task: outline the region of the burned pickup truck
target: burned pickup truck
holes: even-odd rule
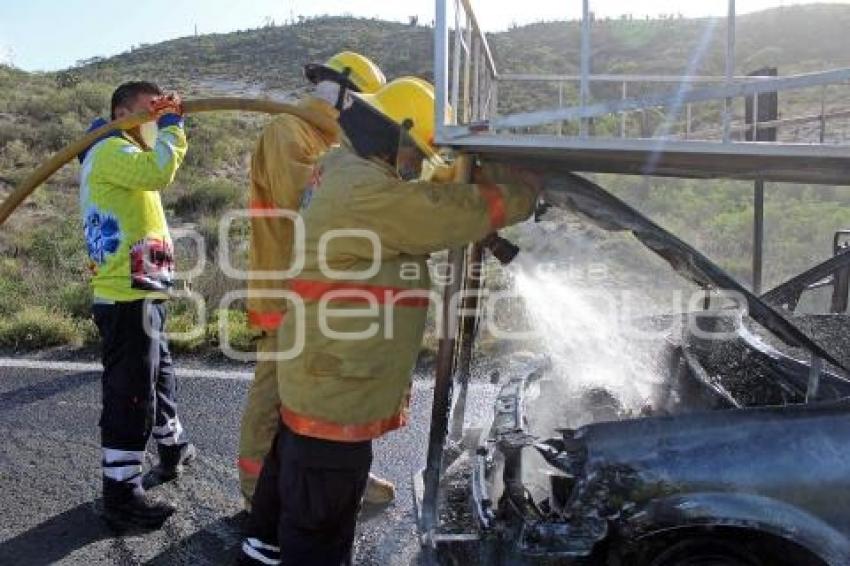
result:
[[[566,175],[563,188],[545,195],[550,204],[576,211],[607,230],[628,231],[682,275],[708,289],[732,290],[744,298],[745,309],[702,312],[698,329],[667,338],[657,362],[663,365],[650,402],[636,414],[619,406],[615,395],[603,389],[587,391],[578,402],[565,403],[554,422],[535,418],[544,409],[550,413],[562,379],[542,358],[504,383],[496,399],[492,423],[463,451],[449,444],[442,467],[436,513],[429,529],[427,492],[423,496],[423,540],[428,556],[443,564],[583,564],[669,566],[702,565],[747,566],[850,565],[850,382],[846,381],[847,357],[842,346],[827,349],[786,319],[791,315],[751,294],[703,256],[585,178]],[[829,325],[833,334],[843,332],[844,314],[808,318],[811,326]],[[789,289],[773,291],[773,298],[794,296],[794,305],[805,286],[798,278]],[[849,264],[846,257],[828,264],[837,284]]]

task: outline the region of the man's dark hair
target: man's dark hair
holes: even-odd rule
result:
[[[116,110],[121,107],[127,108],[132,105],[137,97],[142,94],[155,95],[162,95],[163,91],[156,84],[145,81],[134,81],[122,84],[113,92],[111,100],[111,117],[114,121],[116,117]]]

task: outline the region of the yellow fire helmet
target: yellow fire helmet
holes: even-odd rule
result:
[[[415,77],[403,77],[394,80],[374,94],[354,94],[357,98],[397,125],[406,129],[408,134],[417,146],[428,158],[432,159],[438,157],[434,148],[435,112],[435,96],[433,86],[426,81]]]
[[[430,92],[432,96],[436,99],[435,88],[432,84],[426,80],[419,77],[410,76],[412,77],[405,77],[417,82],[421,84]],[[452,123],[454,114],[454,111],[451,105],[447,104],[445,114],[446,112],[446,118],[445,123]]]
[[[357,92],[370,94],[376,92],[386,84],[386,78],[377,65],[368,58],[358,53],[347,51],[335,54],[323,64],[315,63],[305,65],[304,72],[307,79],[315,84],[323,80],[332,80],[338,82],[342,82],[350,89]]]

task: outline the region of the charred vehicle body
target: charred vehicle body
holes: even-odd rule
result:
[[[836,257],[759,298],[750,293],[701,254],[586,179],[564,172],[562,185],[544,195],[548,203],[576,212],[606,230],[630,232],[683,276],[706,289],[733,291],[743,298],[746,309],[702,312],[697,325],[665,340],[660,358],[662,382],[655,385],[652,401],[637,414],[624,412],[607,390],[588,391],[581,401],[583,412],[593,414],[590,424],[577,426],[576,406],[565,407],[556,422],[541,423],[534,416],[560,394],[557,382],[570,376],[555,375],[543,359],[501,386],[490,427],[468,440],[465,452],[449,442],[442,468],[437,518],[428,530],[427,493],[420,505],[424,543],[434,561],[449,564],[592,564],[676,566],[704,564],[757,566],[850,565],[850,384],[844,376],[849,360],[843,341],[847,327],[844,314],[811,315],[795,325],[788,320],[802,293],[826,285],[834,286],[833,311],[846,310],[849,255],[836,242]],[[811,336],[838,336],[837,344],[825,347]]]

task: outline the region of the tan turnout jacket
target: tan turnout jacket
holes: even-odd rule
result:
[[[291,282],[291,290],[303,303],[304,309],[291,309],[279,333],[279,354],[298,353],[291,359],[277,363],[282,422],[297,434],[338,441],[360,441],[375,438],[405,424],[412,373],[421,344],[428,309],[431,284],[426,263],[430,253],[480,240],[497,229],[526,219],[532,212],[537,191],[506,167],[494,167],[483,172],[487,178],[512,184],[445,184],[401,181],[393,169],[376,161],[361,159],[345,144],[328,152],[319,162],[312,186],[306,191],[302,213],[306,228],[306,255],[304,271]]]
[[[293,223],[291,219],[274,215],[280,210],[297,211],[304,188],[309,181],[316,161],[339,139],[340,129],[337,123],[338,113],[328,102],[312,97],[308,97],[298,103],[312,115],[309,121],[290,115],[281,115],[266,126],[252,156],[250,201],[251,225],[250,271],[263,272],[259,278],[253,276],[248,283],[249,292],[260,295],[285,289],[287,281],[275,274],[289,269],[293,243]],[[268,331],[278,328],[285,312],[286,303],[282,298],[248,296],[248,316],[251,326]]]

